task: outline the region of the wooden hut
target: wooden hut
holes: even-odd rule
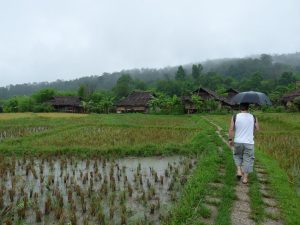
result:
[[[48,103],[53,106],[56,111],[62,112],[79,113],[83,113],[84,111],[83,107],[81,103],[81,98],[77,96],[54,96]]]
[[[224,97],[222,96],[216,95],[218,94],[209,89],[205,88],[199,88],[192,93],[195,94],[199,96],[204,100],[211,100],[209,99],[215,100],[220,102],[222,106],[232,106],[233,104]]]
[[[300,89],[297,89],[291,92],[287,93],[281,97],[281,102],[285,105],[287,105],[289,102],[294,103],[295,98],[300,97]],[[298,105],[299,110],[300,109],[300,105]]]
[[[240,92],[232,88],[230,88],[226,90],[225,93],[226,95],[227,93],[227,97],[226,97],[228,101],[232,101],[231,100],[235,95],[239,93]]]
[[[125,98],[121,100],[115,104],[117,113],[134,112],[138,112],[147,113],[149,110],[149,101],[154,97],[152,93],[151,92],[147,92],[135,91]]]
[[[194,113],[198,110],[197,109],[192,100],[192,97],[190,96],[183,96],[181,99],[186,113],[191,114],[189,113]]]
[[[206,88],[201,87],[191,93],[194,95],[200,96],[202,100],[214,100],[219,102],[219,108],[223,107],[224,106],[232,108],[235,105],[228,100],[224,97],[218,95],[214,92],[213,91]],[[183,96],[182,99],[183,104],[186,112],[189,113],[191,113],[196,112],[196,108],[192,101],[192,100],[191,96]]]

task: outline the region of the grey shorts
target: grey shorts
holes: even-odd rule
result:
[[[238,143],[234,143],[233,157],[235,162],[236,166],[240,166],[242,167],[242,171],[246,173],[250,173],[253,172],[254,156],[254,144]]]

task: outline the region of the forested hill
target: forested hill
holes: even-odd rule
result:
[[[272,55],[272,56],[264,54],[256,56],[244,58],[223,59],[209,60],[201,63],[203,67],[202,74],[208,77],[217,75],[230,77],[234,79],[243,80],[256,73],[260,73],[263,78],[269,80],[279,77],[283,72],[293,72],[297,78],[299,77],[300,71],[300,51],[299,53],[276,55]],[[68,81],[58,80],[54,82],[47,82],[11,85],[4,87],[0,87],[0,98],[7,98],[12,96],[29,95],[40,89],[47,88],[53,88],[62,91],[77,91],[82,83],[94,89],[109,90],[114,87],[115,84],[122,74],[130,74],[132,78],[142,81],[150,86],[158,80],[172,79],[174,77],[178,67],[168,67],[160,69],[139,69],[125,70],[113,73],[105,73],[100,76],[90,76]],[[186,74],[192,74],[192,64],[183,65]]]

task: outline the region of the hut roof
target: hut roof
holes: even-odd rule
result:
[[[295,98],[300,96],[300,89],[297,89],[293,91],[286,94],[282,96],[281,101],[286,102],[293,101]]]
[[[235,93],[239,93],[239,91],[235,89],[231,88],[230,88],[226,90],[225,93],[229,93],[230,92]]]
[[[49,103],[54,106],[81,106],[81,98],[77,96],[54,96],[53,99],[50,100]]]
[[[146,92],[134,91],[125,98],[116,103],[116,106],[147,106],[149,101],[150,100],[154,97],[152,93],[150,92]]]
[[[235,105],[230,101],[225,98],[225,97],[217,95],[218,94],[213,91],[207,88],[199,87],[201,88],[199,88],[192,93],[194,93],[205,92],[212,96],[215,99],[225,103],[229,105]]]

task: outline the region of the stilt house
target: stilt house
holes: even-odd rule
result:
[[[115,104],[116,108],[116,112],[119,113],[134,112],[138,112],[147,113],[149,110],[149,104],[150,100],[154,98],[153,94],[151,92],[147,92],[135,91],[125,98],[121,100]]]
[[[200,87],[191,94],[201,97],[202,100],[214,100],[219,102],[219,108],[223,107],[224,106],[232,108],[234,105],[231,101],[227,100],[227,98],[217,95],[216,93],[209,89]],[[183,96],[182,99],[182,101],[184,105],[185,111],[188,113],[192,113],[196,112],[196,107],[193,103],[192,98],[191,96]]]
[[[79,113],[83,113],[84,111],[83,107],[81,103],[81,98],[77,96],[55,96],[49,101],[47,102],[51,105],[52,105],[55,110],[61,112]]]
[[[230,88],[225,91],[225,92],[227,95],[227,97],[226,97],[228,101],[232,101],[231,100],[235,95],[239,93],[240,92],[232,88]]]
[[[293,91],[286,94],[281,97],[281,102],[285,105],[287,105],[289,102],[294,103],[295,103],[294,100],[298,97],[300,97],[300,89],[297,89]],[[300,110],[300,106],[298,103],[297,105]]]

